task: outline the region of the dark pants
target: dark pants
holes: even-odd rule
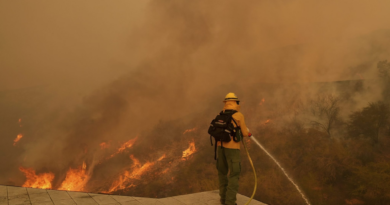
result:
[[[222,148],[219,145],[218,150],[217,168],[218,172],[219,184],[219,194],[221,199],[225,200],[225,205],[235,205],[236,197],[238,190],[239,184],[238,186],[239,176],[241,171],[240,158],[240,150],[236,149]]]

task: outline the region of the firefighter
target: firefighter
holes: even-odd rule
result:
[[[239,176],[241,171],[240,146],[240,142],[232,139],[230,142],[222,142],[222,148],[221,145],[221,141],[217,141],[217,153],[218,157],[216,165],[217,166],[219,183],[219,190],[220,200],[221,204],[232,205],[236,205],[236,197],[238,190]],[[239,111],[240,109],[239,100],[234,93],[228,93],[225,98],[223,102],[224,102],[223,112],[228,111],[233,111],[234,113],[232,116],[232,123],[234,127],[241,130],[241,137],[250,137],[252,134],[248,132],[247,126],[246,126],[243,114]]]

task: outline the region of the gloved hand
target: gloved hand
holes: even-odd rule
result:
[[[248,137],[251,137],[252,135],[252,133],[248,132]]]

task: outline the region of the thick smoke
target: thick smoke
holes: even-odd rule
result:
[[[6,157],[8,168],[1,169],[0,184],[23,184],[22,174],[17,171],[18,166],[32,167],[38,171],[53,171],[63,178],[68,166],[78,166],[85,160],[92,165],[101,157],[95,154],[103,141],[122,142],[138,136],[145,143],[157,139],[169,139],[169,135],[149,134],[163,123],[168,124],[164,129],[178,129],[179,134],[183,126],[197,119],[211,119],[221,107],[224,95],[229,92],[235,92],[243,102],[242,111],[248,115],[248,124],[256,127],[258,120],[270,117],[281,108],[286,109],[286,115],[293,115],[293,110],[299,103],[322,91],[323,86],[314,83],[347,80],[376,79],[376,62],[388,58],[390,50],[388,1],[364,2],[349,1],[341,2],[317,2],[301,0],[281,1],[184,1],[176,0],[160,1],[156,0],[141,4],[127,1],[106,2],[86,1],[49,2],[41,1],[18,3],[1,3],[1,19],[2,31],[0,65],[4,74],[0,76],[2,110],[6,113],[1,121],[15,121],[22,116],[22,122],[26,121],[25,136],[18,147],[10,146],[18,131],[17,127],[3,133],[1,151]],[[380,99],[379,85],[363,86],[365,93],[353,95],[354,108],[359,108],[367,104],[364,99]],[[251,113],[252,107],[258,104],[263,97],[274,104],[273,110],[263,110],[258,114]],[[338,95],[345,94],[344,86],[331,86],[326,91]],[[141,149],[138,156],[155,157],[152,153],[143,153]],[[16,105],[12,101],[24,101],[28,104]],[[203,126],[210,123],[205,121],[196,125]],[[172,126],[165,122],[180,123]],[[15,110],[22,107],[24,112]]]

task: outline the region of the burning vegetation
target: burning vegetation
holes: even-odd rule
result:
[[[81,167],[75,169],[69,168],[69,169],[66,174],[65,180],[61,183],[61,185],[58,189],[58,190],[77,191],[83,191],[85,186],[88,181],[90,177],[87,172],[87,167],[85,162],[84,161]]]
[[[195,146],[195,142],[190,142],[189,147],[189,148],[184,151],[183,152],[182,158],[185,159],[186,159],[193,154],[196,150]]]
[[[115,153],[111,154],[110,156],[106,158],[106,160],[111,158],[127,149],[131,148],[136,141],[137,141],[138,137],[136,137],[132,139],[127,141],[120,146]],[[107,148],[108,145],[104,142],[100,144],[101,149]]]
[[[34,172],[36,171],[31,168],[29,168],[19,167],[19,170],[25,174],[26,180],[22,186],[23,187],[28,187],[46,189],[51,189],[52,187],[52,182],[54,178],[54,174],[50,172],[49,173],[45,173],[37,174]]]
[[[22,134],[18,134],[16,138],[14,140],[13,146],[16,146],[17,142],[18,142],[22,139],[23,135]]]
[[[122,192],[138,186],[142,186],[142,180],[148,180],[152,177],[160,177],[169,178],[166,184],[172,184],[175,177],[170,174],[171,170],[176,171],[180,165],[182,160],[189,160],[192,155],[196,152],[195,142],[194,138],[190,143],[188,148],[183,148],[182,155],[174,157],[172,151],[168,154],[163,154],[153,161],[145,161],[143,162],[132,154],[133,147],[138,139],[138,136],[121,144],[118,148],[114,148],[105,142],[99,144],[100,149],[95,151],[101,155],[95,155],[102,159],[97,161],[99,167],[105,166],[118,158],[122,158],[127,155],[130,162],[124,165],[122,169],[118,175],[113,175],[111,184],[107,187],[96,186],[96,187],[89,185],[89,180],[96,180],[93,175],[94,170],[98,172],[100,171],[93,165],[87,166],[85,160],[81,165],[76,168],[69,167],[64,177],[55,174],[51,172],[49,173],[35,174],[35,170],[31,168],[26,168],[20,167],[19,170],[25,174],[26,180],[22,187],[29,187],[47,189],[52,189],[72,191],[85,191],[107,193],[113,193]],[[80,151],[85,157],[89,153],[84,151],[88,148],[84,147]],[[57,184],[61,177],[62,181],[58,187],[53,186],[53,180]],[[193,133],[197,130],[195,128],[189,131],[187,130],[182,134]],[[109,154],[110,150],[114,150],[114,154]],[[106,184],[110,183],[108,180]]]
[[[141,179],[142,175],[143,175],[148,171],[149,171],[151,167],[155,165],[155,163],[160,161],[166,157],[165,154],[164,155],[160,157],[157,161],[153,162],[147,162],[141,165],[141,164],[138,159],[137,159],[132,155],[130,155],[131,160],[132,158],[133,164],[129,170],[125,170],[123,174],[120,175],[118,180],[114,181],[114,182],[106,193],[111,193],[117,191],[118,189],[122,189],[134,187],[137,186],[132,183],[133,179]]]
[[[187,133],[196,131],[197,128],[191,128],[193,129],[188,129],[183,132],[183,135]]]
[[[99,144],[101,149],[107,149],[109,146],[110,145],[105,142],[103,142]]]

